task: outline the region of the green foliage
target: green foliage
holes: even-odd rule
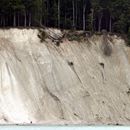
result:
[[[8,7],[13,11],[22,11],[20,10],[24,9],[24,5],[23,5],[21,0],[10,0],[8,5],[10,5]]]
[[[58,16],[57,18],[58,14],[58,6],[56,2],[56,0],[55,0],[53,6],[52,11],[51,9],[52,12],[51,19],[56,27],[57,25],[58,27]]]
[[[70,41],[78,41],[76,42],[86,41],[87,40],[86,33],[82,32],[79,32],[71,30],[66,34],[66,38]]]
[[[39,22],[37,21],[41,22],[43,14],[42,16],[42,0],[33,0],[32,5],[32,11],[34,15],[33,18],[34,16],[34,22]]]
[[[94,32],[104,29],[111,32],[122,33],[128,34],[128,29],[130,26],[130,0],[72,0],[60,0],[60,4],[58,4],[58,0],[0,0],[0,25],[1,27],[6,26],[15,26],[13,25],[20,26],[18,25],[25,26],[23,25],[29,26],[33,26],[44,25],[50,27],[58,27],[58,23],[59,23],[60,27],[66,29],[71,29],[73,28],[73,24],[75,24],[75,29],[82,30],[85,22],[85,29],[88,31],[96,31]],[[85,4],[86,6],[85,12],[84,14],[83,8]],[[75,39],[78,37],[74,35],[71,39]],[[83,17],[84,15],[85,14],[85,18]]]
[[[102,46],[103,52],[105,56],[111,56],[112,52],[112,48],[108,41],[108,37],[105,35],[103,35],[103,39]]]

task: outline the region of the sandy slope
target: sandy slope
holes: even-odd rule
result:
[[[102,36],[94,36],[86,41],[81,43],[75,42],[69,42],[66,38],[60,47],[55,46],[48,38],[46,42],[40,43],[40,39],[37,38],[38,31],[30,29],[26,30],[11,29],[9,30],[0,30],[0,123],[31,123],[68,124],[108,124],[130,124],[130,96],[129,92],[130,84],[130,66],[129,61],[130,57],[128,51],[129,50],[122,39],[112,35],[109,44],[113,50],[111,56],[104,56],[102,48]]]

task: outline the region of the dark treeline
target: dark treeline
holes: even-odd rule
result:
[[[0,26],[3,27],[11,26],[16,27],[23,26],[21,27],[26,27],[43,25],[49,27],[55,27],[67,29],[76,29],[92,31],[99,31],[99,32],[103,29],[105,29],[111,32],[128,33],[128,31],[130,27],[130,0],[0,0]]]

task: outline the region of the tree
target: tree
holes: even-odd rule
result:
[[[42,21],[43,13],[42,14],[43,8],[43,0],[33,0],[32,4],[30,10],[31,8],[31,12],[35,15],[33,15],[33,20],[36,25],[39,24],[37,25],[42,25]]]
[[[113,11],[114,9],[113,14],[114,20],[113,27],[113,31],[121,33],[124,33],[128,31],[127,27],[128,19],[128,15],[130,10],[129,9],[130,5],[129,2],[130,4],[129,0],[124,0],[126,1],[120,0],[115,0],[113,3]]]
[[[130,26],[130,0],[0,0],[1,4],[0,5],[0,25],[1,27],[12,26],[16,27],[17,26],[22,26],[27,27],[43,25],[43,24],[48,27],[55,27],[69,29],[74,29],[94,31],[99,31],[99,32],[103,29],[105,29],[109,31],[109,32],[128,33]]]
[[[86,28],[86,6],[87,8],[86,0],[83,0],[83,28],[84,32]]]
[[[13,13],[13,26],[16,27],[16,15],[20,16],[19,15],[18,12],[24,9],[24,5],[23,5],[21,0],[10,0],[9,3],[9,7]],[[19,25],[19,20],[18,23]]]
[[[4,1],[6,0],[1,0],[0,3],[1,1],[0,6],[0,24],[1,26],[5,26],[6,24],[6,20],[8,17],[6,16],[10,15],[8,13],[9,7],[9,3],[8,5],[9,1],[9,0]],[[6,19],[6,17],[7,17],[7,18]]]
[[[90,18],[92,18],[91,23],[93,23],[94,27],[91,27],[95,29],[93,30],[96,30],[96,26],[95,28],[96,22],[97,17],[98,19],[98,30],[100,33],[101,29],[101,25],[103,13],[102,12],[102,8],[100,4],[100,0],[92,0],[91,5],[92,6],[91,9],[92,13],[92,17]]]
[[[60,29],[60,5],[61,1],[59,0],[58,1],[58,26]]]
[[[72,26],[74,30],[75,28],[75,0],[72,0],[73,12],[73,25]]]

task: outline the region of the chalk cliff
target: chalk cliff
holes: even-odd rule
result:
[[[13,124],[21,123],[22,124],[28,123],[39,124],[107,124],[130,124],[130,56],[129,49],[125,44],[124,40],[116,36],[109,36],[107,47],[103,42],[103,36],[94,35],[87,40],[82,42],[64,40],[59,47],[57,46],[49,39],[41,43],[38,37],[38,30],[34,29],[16,29],[2,30],[1,28],[0,33],[0,123]],[[106,56],[105,51],[111,53]]]

